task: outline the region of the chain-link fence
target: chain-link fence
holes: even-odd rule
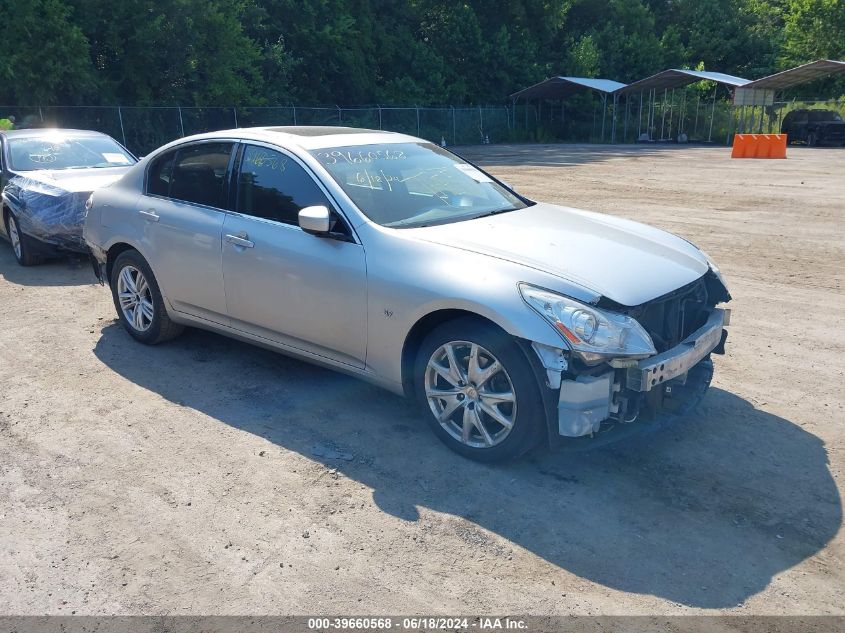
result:
[[[328,106],[200,107],[0,106],[0,118],[15,115],[18,127],[59,127],[97,130],[111,135],[137,154],[143,155],[171,140],[200,132],[240,127],[286,125],[350,126],[401,132],[448,145],[520,142],[579,142],[596,143],[675,142],[729,144],[735,131],[778,133],[785,114],[792,109],[805,108],[836,110],[845,116],[845,99],[807,102],[777,102],[769,106],[735,108],[730,101],[714,98],[714,93],[688,89],[663,94],[653,93],[601,97],[593,94],[578,95],[563,103],[532,103],[507,106],[455,107],[391,107],[381,106],[351,107]]]
[[[561,140],[569,142],[606,143],[632,143],[636,142],[730,144],[735,133],[779,133],[785,116],[789,111],[797,109],[816,109],[834,111],[845,117],[845,98],[820,101],[779,101],[766,106],[735,107],[732,102],[723,98],[715,98],[715,93],[691,89],[672,92],[621,95],[614,99],[612,95],[603,98],[585,95],[564,104],[545,103],[537,112],[536,140]]]
[[[17,127],[56,127],[98,130],[114,137],[135,153],[142,155],[171,140],[200,132],[240,127],[286,125],[348,126],[402,132],[447,145],[512,142],[536,140],[539,121],[534,105],[463,107],[393,107],[377,106],[344,108],[335,106],[315,107],[291,106],[272,107],[150,107],[44,106],[40,107],[0,106],[0,117],[16,116]]]

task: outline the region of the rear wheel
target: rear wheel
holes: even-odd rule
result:
[[[415,384],[420,403],[435,434],[451,449],[469,458],[486,462],[506,461],[518,457],[536,445],[542,435],[544,411],[538,385],[528,361],[510,336],[486,322],[471,318],[463,318],[442,325],[430,333],[422,343],[416,363]]]
[[[110,282],[115,306],[120,321],[133,338],[145,344],[156,344],[177,337],[184,329],[182,325],[174,323],[168,316],[160,290],[151,269],[143,257],[136,250],[129,250],[120,254],[113,265]]]
[[[20,230],[20,226],[16,217],[10,211],[6,215],[6,230],[11,242],[14,254],[18,263],[23,266],[31,266],[40,263],[41,259],[33,251],[29,242],[29,238]]]

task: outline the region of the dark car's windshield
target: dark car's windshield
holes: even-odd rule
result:
[[[47,169],[54,170],[81,168],[103,168],[133,165],[137,161],[114,140],[105,136],[75,136],[58,133],[47,136],[17,137],[9,139],[10,166],[12,170],[21,172]]]
[[[809,114],[809,120],[813,122],[828,122],[826,121],[840,122],[844,119],[838,113],[829,111],[811,111]]]
[[[526,203],[484,173],[434,144],[419,142],[352,146],[319,149],[311,152],[358,207],[373,221],[388,227],[412,227],[463,220],[489,214],[516,210],[526,207]]]

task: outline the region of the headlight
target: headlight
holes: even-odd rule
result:
[[[580,352],[586,361],[593,362],[606,357],[631,356],[649,356],[657,352],[649,335],[635,319],[625,315],[609,312],[579,302],[567,297],[525,284],[520,284],[519,288],[522,296],[528,305],[549,322],[561,335],[573,350]]]

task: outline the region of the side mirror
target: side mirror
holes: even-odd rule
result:
[[[327,235],[330,231],[330,225],[331,221],[329,209],[324,206],[311,206],[303,208],[299,211],[298,216],[299,225],[302,230],[308,233],[319,236]]]

